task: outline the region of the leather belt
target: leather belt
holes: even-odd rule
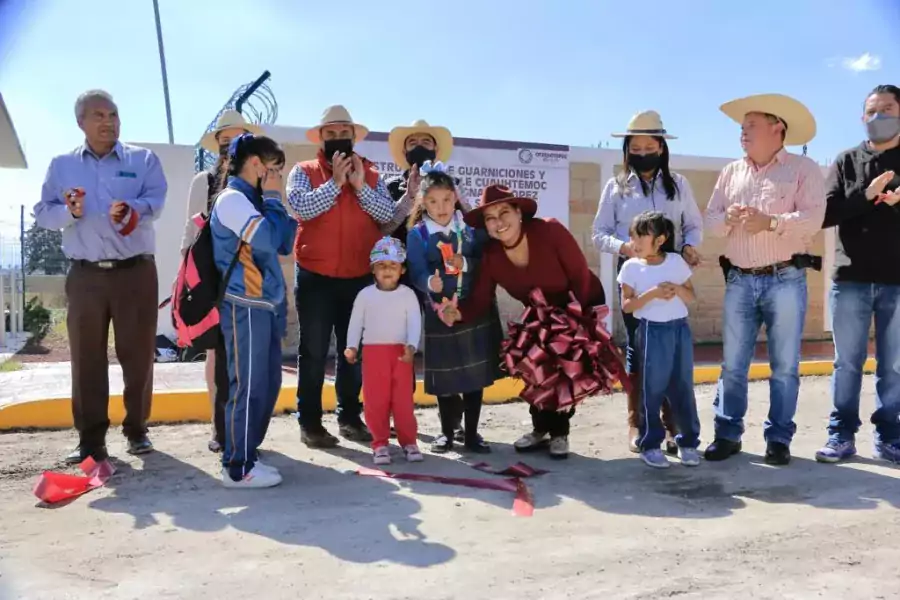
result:
[[[789,260],[762,267],[748,268],[742,268],[732,264],[732,268],[743,274],[752,275],[773,275],[782,269],[794,266],[794,261]]]
[[[144,254],[131,257],[126,259],[113,260],[90,261],[82,259],[74,259],[70,260],[71,264],[93,269],[106,271],[133,267],[139,263],[149,261],[154,261],[154,255]]]

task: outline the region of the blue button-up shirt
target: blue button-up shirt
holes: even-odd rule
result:
[[[153,254],[155,250],[155,235],[153,221],[162,213],[167,189],[167,184],[159,158],[150,150],[117,142],[110,154],[103,157],[96,156],[85,143],[70,153],[55,157],[51,162],[42,189],[41,201],[33,208],[37,225],[43,228],[62,230],[62,249],[67,258],[94,261],[124,259],[143,254]],[[139,216],[135,229],[126,235],[121,235],[122,225],[114,223],[109,215],[110,206],[117,201],[123,201]],[[76,219],[69,213],[64,194],[74,188],[82,188],[85,192],[82,217]]]
[[[634,218],[639,214],[646,211],[661,211],[673,222],[675,228],[675,249],[680,252],[685,245],[700,247],[703,235],[703,219],[694,197],[688,180],[676,172],[671,174],[679,191],[672,201],[667,199],[660,174],[652,184],[648,195],[644,194],[637,175],[632,172],[627,179],[624,186],[614,177],[609,180],[603,190],[593,225],[592,236],[595,245],[602,253],[619,254],[621,246],[630,239],[629,231]]]

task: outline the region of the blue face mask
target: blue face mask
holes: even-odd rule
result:
[[[866,120],[866,126],[868,138],[871,142],[878,144],[889,142],[900,135],[900,117],[894,117],[878,113],[874,115]]]

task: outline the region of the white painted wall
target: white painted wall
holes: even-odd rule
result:
[[[164,210],[159,218],[155,221],[156,239],[156,259],[159,281],[158,302],[170,296],[172,284],[177,273],[180,259],[180,244],[185,222],[189,187],[194,175],[194,147],[185,145],[149,144],[134,142],[134,144],[152,150],[160,159],[168,184],[168,191]],[[159,313],[158,333],[173,334],[170,309],[167,307]]]
[[[186,209],[189,186],[194,175],[194,146],[134,143],[153,150],[160,158],[168,183],[168,192],[164,211],[155,224],[157,236],[157,264],[159,275],[159,302],[169,296],[180,260],[180,242],[186,217]],[[569,157],[570,163],[581,162],[600,164],[602,176],[607,177],[617,165],[621,164],[621,154],[619,150],[595,148],[571,147]],[[719,171],[733,159],[724,158],[680,155],[671,155],[672,170],[702,170]],[[266,126],[265,132],[283,145],[308,145],[305,136],[306,127]],[[600,277],[608,298],[616,293],[614,259],[610,254],[601,254]],[[834,248],[834,228],[826,231],[824,266],[826,278],[830,277]],[[173,334],[168,307],[159,314],[159,333]],[[825,329],[830,331],[830,316],[827,299],[827,292],[831,281],[826,279],[825,292]],[[607,325],[612,328],[611,316]]]

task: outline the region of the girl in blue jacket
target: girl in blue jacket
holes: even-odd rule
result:
[[[237,253],[235,265],[225,285],[225,292],[220,308],[220,324],[225,342],[231,393],[225,411],[225,442],[222,477],[225,488],[262,488],[276,486],[283,481],[278,471],[258,460],[257,449],[265,437],[281,385],[281,341],[286,329],[286,287],[278,255],[289,255],[298,225],[282,205],[284,153],[272,139],[247,133],[233,140],[229,149],[230,163],[226,188],[217,196],[210,221],[216,265],[223,278]]]
[[[465,224],[454,179],[443,170],[443,164],[426,162],[421,168],[422,180],[408,224],[407,253],[411,283],[428,297],[424,311],[425,349],[425,392],[437,396],[442,432],[432,445],[432,452],[443,453],[452,450],[454,442],[454,428],[464,412],[464,437],[466,449],[478,453],[490,453],[490,448],[477,432],[484,388],[492,385],[499,376],[499,345],[502,338],[502,330],[496,309],[484,318],[449,328],[441,321],[434,307],[455,298],[459,301],[467,296],[472,285],[486,235],[483,230],[477,231]]]

